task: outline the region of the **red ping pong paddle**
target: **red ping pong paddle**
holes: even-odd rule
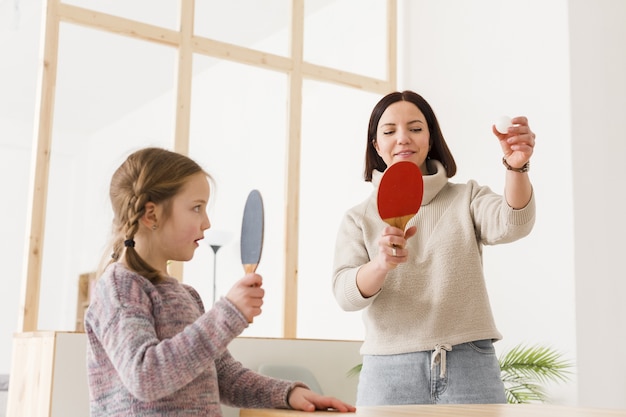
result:
[[[415,163],[408,161],[401,161],[392,165],[385,170],[378,189],[377,202],[379,214],[383,221],[390,225],[404,230],[409,220],[416,215],[420,208],[423,196],[423,181],[422,174],[419,168]]]

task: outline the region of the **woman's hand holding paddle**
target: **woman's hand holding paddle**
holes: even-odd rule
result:
[[[419,211],[423,195],[423,179],[419,167],[412,162],[406,161],[397,163],[387,168],[379,185],[377,199],[377,207],[381,218],[388,226],[384,227],[378,242],[379,251],[376,257],[359,269],[357,276],[357,286],[364,297],[370,297],[380,291],[387,277],[388,272],[409,259],[409,252],[406,247],[407,239],[415,235],[417,227],[413,226],[405,230],[407,224]]]
[[[408,239],[416,234],[417,230],[416,226],[409,227],[406,232],[396,227],[388,226],[384,228],[378,243],[379,249],[379,253],[375,260],[375,261],[379,263],[379,267],[388,271],[395,268],[399,264],[406,262],[408,260],[409,250],[406,248]]]

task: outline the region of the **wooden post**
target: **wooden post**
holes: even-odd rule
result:
[[[177,50],[178,54],[176,102],[175,114],[176,120],[174,138],[174,150],[179,153],[188,155],[189,151],[190,118],[193,52],[191,42],[194,29],[194,13],[195,5],[194,0],[180,0],[180,16],[179,20],[180,42]],[[168,273],[183,282],[184,270],[184,263],[172,261],[168,267]]]
[[[23,331],[35,331],[38,327],[38,321],[40,290],[40,282],[45,224],[53,117],[57,64],[59,29],[58,0],[48,0],[45,5],[43,17],[42,43],[42,57],[39,69],[40,73],[38,89],[37,104],[38,123],[35,128],[31,169],[30,200],[26,231],[26,243],[24,275],[22,282],[20,313],[18,317],[18,330]]]

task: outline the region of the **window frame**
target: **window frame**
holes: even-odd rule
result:
[[[42,48],[37,95],[35,133],[34,133],[26,233],[26,253],[22,279],[21,309],[19,315],[18,330],[23,332],[36,331],[38,327],[40,285],[44,247],[45,224],[52,135],[60,24],[73,24],[177,48],[177,71],[176,76],[174,150],[188,155],[189,147],[193,57],[197,54],[285,73],[288,78],[287,145],[285,207],[285,247],[283,314],[283,338],[296,338],[297,331],[299,204],[303,80],[308,79],[337,84],[350,88],[381,94],[395,90],[397,81],[397,0],[386,0],[387,64],[386,79],[379,79],[303,61],[305,0],[291,0],[291,21],[289,33],[290,56],[285,57],[194,35],[194,12],[195,0],[179,0],[179,30],[174,30],[63,3],[58,0],[45,0],[44,9]],[[183,264],[176,262],[171,265],[171,273],[182,280],[184,276]]]

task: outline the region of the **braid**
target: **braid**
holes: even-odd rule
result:
[[[138,229],[139,225],[139,221],[145,212],[145,205],[149,200],[148,194],[144,194],[139,197],[134,196],[130,199],[127,210],[126,219],[126,224],[124,236],[125,239],[133,239]]]
[[[145,213],[145,206],[150,200],[149,195],[143,191],[141,181],[135,182],[136,193],[129,200],[127,208],[125,227],[125,232],[122,234],[125,248],[125,261],[129,267],[151,281],[156,282],[163,278],[161,273],[141,258],[134,248],[134,237],[139,228],[139,221]],[[125,245],[128,241],[132,242],[132,245]]]

